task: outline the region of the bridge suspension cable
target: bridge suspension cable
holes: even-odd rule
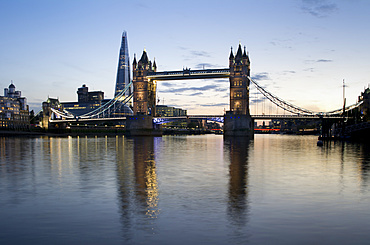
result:
[[[132,80],[123,90],[108,102],[98,108],[97,108],[94,110],[79,116],[81,118],[88,118],[97,117],[106,112],[119,101],[124,96],[125,92],[129,89],[132,84]],[[124,98],[125,99],[120,101],[124,103],[122,104],[126,104],[133,96],[133,93],[130,94],[130,95]]]
[[[364,101],[360,101],[352,105],[345,107],[345,112],[349,111],[360,106],[363,102]],[[330,115],[334,115],[341,114],[343,112],[343,108],[339,108],[341,109],[338,109],[331,111],[325,113],[325,114]]]
[[[324,115],[329,116],[341,114],[343,112],[343,108],[342,108],[327,112],[316,112],[296,106],[276,96],[265,89],[261,86],[254,80],[252,78],[248,77],[252,83],[257,89],[257,90],[273,103],[284,110],[295,114],[312,115]],[[360,101],[352,105],[345,107],[345,112],[349,111],[360,106],[363,102],[364,101]]]
[[[261,86],[255,81],[252,78],[248,77],[253,84],[261,94],[262,94],[273,103],[284,110],[288,111],[295,114],[309,114],[307,115],[316,114],[313,111],[296,106],[290,103],[285,101],[278,97],[274,95],[265,89]]]
[[[58,116],[66,119],[79,118],[83,119],[98,118],[102,117],[111,116],[111,113],[115,111],[117,102],[121,102],[120,106],[123,106],[132,99],[133,95],[133,93],[127,96],[123,99],[122,98],[124,95],[129,89],[132,84],[132,80],[122,91],[109,101],[101,106],[89,112],[79,116],[77,116],[70,112],[66,110],[61,111],[54,108],[51,108],[51,110],[54,114]]]
[[[70,119],[75,118],[75,115],[66,110],[60,111],[54,108],[50,108],[53,113],[58,116],[63,118]]]

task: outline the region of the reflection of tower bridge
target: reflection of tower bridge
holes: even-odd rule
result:
[[[230,135],[248,135],[253,133],[253,119],[323,119],[327,118],[332,119],[338,119],[342,118],[343,110],[348,111],[358,107],[362,102],[343,108],[329,112],[316,112],[299,107],[280,98],[274,95],[265,89],[250,77],[250,61],[245,49],[245,47],[243,52],[240,43],[236,55],[231,51],[229,59],[229,68],[195,70],[185,69],[178,71],[169,71],[157,72],[157,66],[155,61],[152,63],[149,59],[145,50],[137,63],[135,56],[133,63],[133,80],[122,88],[116,89],[116,94],[114,98],[100,107],[83,115],[76,116],[65,110],[60,110],[56,108],[52,108],[51,123],[77,122],[121,120],[126,120],[127,129],[139,130],[143,129],[148,130],[155,128],[154,124],[159,124],[175,120],[186,119],[205,119],[224,123],[225,133],[230,132]],[[229,104],[230,110],[223,115],[192,115],[181,117],[156,117],[156,85],[158,81],[200,79],[215,79],[218,78],[229,78],[230,90]],[[250,83],[252,83],[259,93],[279,108],[292,114],[289,115],[266,115],[263,113],[259,115],[250,115],[249,102],[249,97]],[[118,106],[133,101],[133,115],[128,115],[124,117],[115,117],[115,111]],[[122,66],[127,71],[128,56]]]

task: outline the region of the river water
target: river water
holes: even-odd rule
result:
[[[0,244],[368,244],[370,237],[370,145],[345,142],[326,142],[323,147],[316,146],[317,136],[257,135],[251,140],[237,138],[225,139],[220,135],[203,135],[199,136],[174,136],[129,138],[122,136],[44,137],[26,138],[16,137],[0,137]]]

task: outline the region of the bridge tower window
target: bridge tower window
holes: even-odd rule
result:
[[[242,96],[242,92],[238,91],[236,92],[234,92],[234,97],[237,98],[241,98]]]

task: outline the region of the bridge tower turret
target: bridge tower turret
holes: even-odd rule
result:
[[[249,91],[250,81],[248,77],[250,76],[250,63],[249,56],[244,47],[244,53],[240,43],[238,49],[234,57],[232,49],[229,58],[229,68],[230,74],[229,78],[230,86],[230,110],[226,114],[224,118],[224,136],[234,136],[253,137],[254,129],[254,123],[250,115],[249,106]]]
[[[156,101],[155,97],[156,93],[156,86],[155,82],[147,78],[148,73],[156,71],[156,62],[152,67],[152,62],[148,58],[146,50],[144,50],[140,59],[136,64],[136,57],[134,57],[133,66],[133,84],[134,90],[133,88],[134,93],[133,100],[133,109],[134,115],[150,115],[155,116]]]

